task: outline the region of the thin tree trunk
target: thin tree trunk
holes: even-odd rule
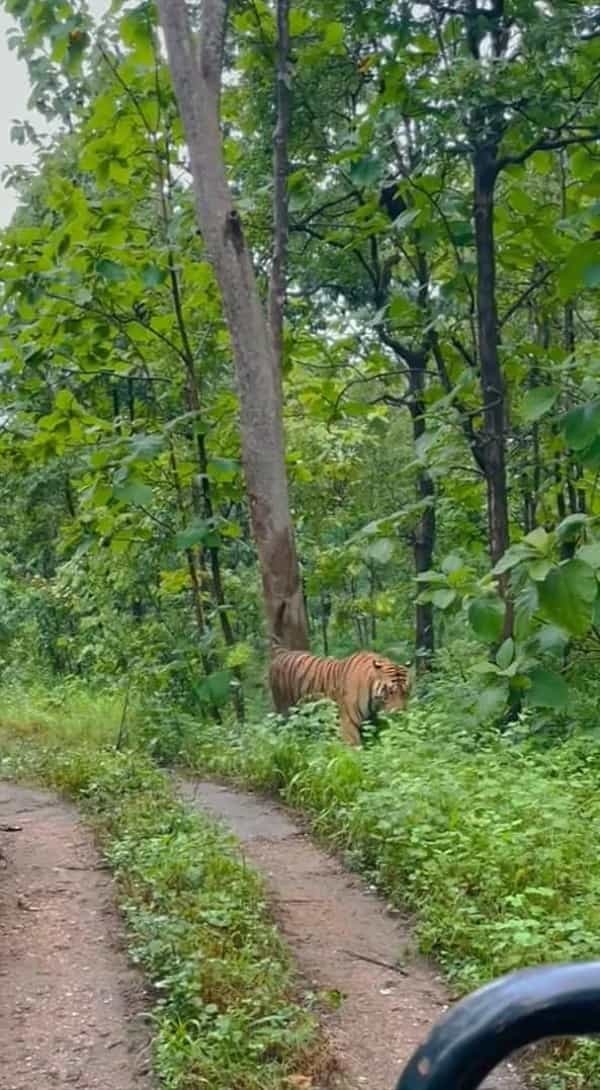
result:
[[[427,469],[420,467],[417,474],[416,486],[417,500],[425,504],[413,534],[413,547],[416,575],[431,569],[435,539],[435,508],[434,503],[435,489],[433,481]],[[434,635],[433,606],[431,602],[417,602],[415,609],[415,638],[416,662],[418,673],[428,669],[435,646]],[[424,351],[419,358],[414,359],[409,371],[409,385],[411,393],[410,409],[415,447],[425,430],[425,413],[424,392],[427,355]]]
[[[476,153],[474,159],[474,211],[477,258],[477,317],[481,386],[483,398],[484,422],[484,454],[487,495],[489,547],[492,563],[496,564],[509,546],[509,528],[505,450],[505,399],[503,379],[499,362],[494,228],[494,190],[496,175],[495,148],[482,147]]]
[[[253,533],[258,552],[269,630],[291,648],[305,648],[309,640],[291,519],[284,456],[281,375],[275,361],[272,338],[259,297],[250,253],[247,247],[239,215],[233,204],[225,170],[220,125],[220,98],[223,54],[227,13],[227,0],[203,0],[199,48],[197,52],[188,17],[185,0],[159,0],[159,11],[166,42],[171,73],[184,124],[191,163],[198,220],[206,248],[220,288],[236,366],[240,411],[242,452]]]
[[[276,92],[277,118],[274,136],[273,171],[273,219],[274,237],[271,273],[269,287],[268,308],[269,320],[276,363],[281,367],[283,362],[283,332],[286,288],[288,230],[288,197],[287,184],[289,164],[288,152],[291,99],[290,89],[291,73],[289,59],[290,45],[289,18],[290,0],[277,0],[277,59]]]
[[[323,646],[323,653],[326,658],[329,654],[328,630],[331,613],[331,599],[329,594],[322,592],[320,597],[321,619],[321,630]]]

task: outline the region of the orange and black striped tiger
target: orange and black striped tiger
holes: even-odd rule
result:
[[[359,745],[361,741],[360,726],[366,721],[374,718],[379,711],[405,710],[410,686],[408,669],[372,652],[358,651],[343,659],[316,657],[305,651],[289,651],[274,642],[269,673],[269,680],[276,711],[283,714],[306,697],[326,697],[337,703],[340,714],[340,729],[343,740],[350,745]]]

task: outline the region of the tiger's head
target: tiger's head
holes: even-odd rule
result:
[[[374,672],[372,695],[372,700],[378,710],[385,712],[392,712],[398,710],[406,710],[410,688],[410,674],[408,668],[399,665],[386,658],[374,658],[372,664]]]

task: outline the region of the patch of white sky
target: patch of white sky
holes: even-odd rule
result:
[[[10,31],[14,24],[10,16],[0,6],[0,173],[7,167],[17,165],[31,166],[35,158],[35,148],[29,144],[20,145],[11,141],[11,131],[14,121],[28,121],[39,134],[47,131],[47,122],[40,114],[27,108],[31,92],[26,65],[9,46]],[[8,223],[16,207],[17,197],[13,191],[0,182],[0,227]],[[109,0],[89,0],[89,8],[94,17],[100,17],[108,10]]]

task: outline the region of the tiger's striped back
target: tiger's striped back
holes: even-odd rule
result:
[[[375,717],[378,711],[391,711],[405,708],[410,687],[408,670],[373,652],[358,651],[344,659],[321,658],[304,651],[288,651],[276,643],[272,652],[269,678],[275,709],[285,715],[290,708],[308,697],[327,697],[339,704],[341,736],[350,744],[360,744],[360,726],[366,721]]]

